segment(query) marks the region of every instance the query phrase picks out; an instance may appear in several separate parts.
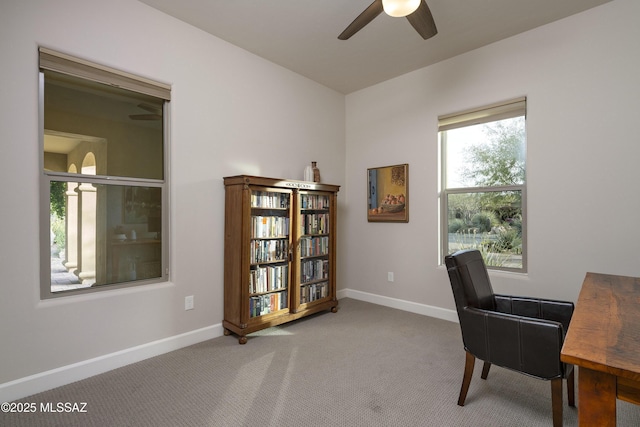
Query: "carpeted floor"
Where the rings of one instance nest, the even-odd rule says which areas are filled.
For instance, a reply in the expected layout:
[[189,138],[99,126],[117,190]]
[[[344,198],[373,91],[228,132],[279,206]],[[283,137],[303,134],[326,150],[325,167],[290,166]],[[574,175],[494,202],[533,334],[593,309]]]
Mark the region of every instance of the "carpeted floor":
[[[338,313],[326,312],[250,335],[247,345],[239,345],[236,336],[221,337],[156,357],[20,400],[36,407],[35,413],[0,414],[0,426],[350,426],[475,426],[552,426],[550,384],[493,366],[487,381],[480,379],[481,363],[477,363],[465,407],[456,406],[464,365],[464,355],[458,324],[349,299],[342,299]],[[640,426],[640,407],[618,401],[618,426]],[[577,409],[567,407],[565,389],[564,426],[577,426]],[[58,403],[87,411],[57,413],[40,409],[58,408]]]

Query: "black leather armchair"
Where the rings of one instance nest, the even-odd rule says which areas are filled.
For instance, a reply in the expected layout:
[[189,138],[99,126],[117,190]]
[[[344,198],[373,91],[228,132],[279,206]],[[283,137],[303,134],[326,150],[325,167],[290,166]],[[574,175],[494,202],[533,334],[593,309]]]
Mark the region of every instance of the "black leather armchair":
[[573,303],[568,302],[494,294],[482,256],[478,250],[465,250],[446,256],[445,260],[453,292],[461,329],[466,358],[463,380],[457,405],[463,406],[469,388],[476,357],[484,362],[481,378],[486,380],[491,364],[514,370],[536,378],[551,381],[553,420],[554,427],[562,426],[563,418],[562,380],[566,377],[569,406],[575,406],[574,393],[574,367],[560,362],[560,353],[574,308]]

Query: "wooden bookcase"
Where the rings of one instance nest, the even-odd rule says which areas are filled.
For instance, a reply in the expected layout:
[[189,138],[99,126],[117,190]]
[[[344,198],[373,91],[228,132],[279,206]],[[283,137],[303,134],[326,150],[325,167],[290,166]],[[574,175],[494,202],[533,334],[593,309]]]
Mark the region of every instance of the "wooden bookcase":
[[337,311],[338,303],[336,295],[336,229],[337,193],[340,186],[309,182],[241,175],[224,178],[225,192],[224,316],[223,325],[225,335],[236,334],[241,345],[247,342],[247,334],[325,310]]

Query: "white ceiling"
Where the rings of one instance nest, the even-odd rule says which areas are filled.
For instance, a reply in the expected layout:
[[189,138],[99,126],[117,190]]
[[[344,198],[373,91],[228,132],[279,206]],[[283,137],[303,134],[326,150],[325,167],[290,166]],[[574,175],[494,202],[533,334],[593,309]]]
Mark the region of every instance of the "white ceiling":
[[427,0],[439,33],[431,39],[423,40],[405,18],[392,18],[383,13],[347,41],[341,41],[336,38],[373,0],[138,0],[244,49],[342,93],[346,94],[426,66],[605,3],[612,0]]

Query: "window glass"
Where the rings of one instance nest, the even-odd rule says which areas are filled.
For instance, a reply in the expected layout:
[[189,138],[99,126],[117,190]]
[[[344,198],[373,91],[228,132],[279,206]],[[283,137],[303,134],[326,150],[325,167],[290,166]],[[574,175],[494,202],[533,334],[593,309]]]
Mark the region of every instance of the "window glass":
[[442,251],[444,255],[464,249],[480,249],[488,268],[521,271],[526,271],[525,195],[526,173],[526,146],[525,115],[518,116],[491,121],[490,116],[485,122],[459,126],[440,131],[442,176]]
[[159,187],[100,184],[85,182],[51,181],[51,218],[50,222],[52,234],[51,251],[51,293],[145,279],[162,278],[162,242],[162,193]]
[[447,156],[446,160],[447,179],[446,188],[469,187],[483,187],[507,185],[523,185],[525,180],[525,122],[524,117],[517,117],[498,121],[458,128],[446,131]]
[[95,152],[97,163],[93,172],[77,167],[76,173],[163,180],[163,100],[123,89],[47,70],[44,74],[44,119],[45,139],[44,143],[45,169],[60,172],[69,172],[68,164],[80,164],[87,152]]
[[522,191],[498,191],[496,192],[466,193],[453,193],[447,195],[447,234],[448,254],[463,249],[477,249],[482,252],[487,266],[522,269]]

